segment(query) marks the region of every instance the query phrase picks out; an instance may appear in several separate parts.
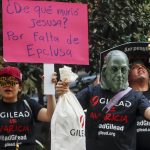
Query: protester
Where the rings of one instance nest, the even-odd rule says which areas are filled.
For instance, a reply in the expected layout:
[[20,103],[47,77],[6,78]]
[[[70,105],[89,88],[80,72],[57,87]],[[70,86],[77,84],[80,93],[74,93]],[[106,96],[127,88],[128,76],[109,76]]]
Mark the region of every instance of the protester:
[[[86,150],[107,150],[109,149],[114,150],[135,150],[136,146],[136,118],[139,113],[146,118],[150,120],[150,105],[147,101],[146,97],[142,93],[134,91],[128,87],[129,62],[126,54],[121,51],[117,50],[113,50],[108,53],[104,59],[104,60],[101,72],[101,78],[100,85],[94,86],[90,86],[86,88],[81,91],[76,95],[79,101],[83,108],[83,109],[87,109],[86,116]],[[59,81],[56,86],[56,91],[58,95],[65,93],[69,90],[68,84],[61,81]],[[120,93],[119,97],[117,102],[118,93]],[[125,95],[121,98],[120,94]]]
[[22,75],[21,71],[16,67],[9,66],[2,68],[0,71],[0,93],[2,97],[0,101],[0,149],[9,150],[16,150],[17,148],[20,150],[34,150],[35,148],[35,135],[34,126],[36,121],[50,122],[55,106],[55,99],[53,95],[49,95],[48,97],[47,108],[45,108],[38,103],[34,100],[28,99],[21,99],[20,93],[22,89]]
[[[135,61],[131,66],[131,68],[129,74],[129,84],[134,90],[143,92],[143,94],[147,97],[149,102],[150,102],[150,97],[149,80],[149,71],[145,64],[141,61]],[[150,150],[150,145],[149,141],[150,137],[150,121],[145,120],[142,116],[138,116],[137,119],[137,145],[136,150]]]

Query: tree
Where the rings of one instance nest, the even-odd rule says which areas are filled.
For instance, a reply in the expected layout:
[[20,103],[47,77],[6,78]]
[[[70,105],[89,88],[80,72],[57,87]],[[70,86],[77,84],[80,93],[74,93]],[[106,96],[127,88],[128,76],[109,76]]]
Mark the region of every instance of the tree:
[[[99,56],[101,51],[108,49],[117,45],[119,45],[128,42],[143,41],[147,41],[148,37],[150,37],[150,5],[150,1],[148,0],[124,0],[126,1],[118,0],[93,0],[95,1],[87,0],[64,0],[64,2],[75,2],[86,3],[88,4],[89,22],[89,37],[90,61],[90,65],[88,66],[81,66],[84,68],[88,71],[97,72],[99,71]],[[77,70],[82,67],[77,66]]]

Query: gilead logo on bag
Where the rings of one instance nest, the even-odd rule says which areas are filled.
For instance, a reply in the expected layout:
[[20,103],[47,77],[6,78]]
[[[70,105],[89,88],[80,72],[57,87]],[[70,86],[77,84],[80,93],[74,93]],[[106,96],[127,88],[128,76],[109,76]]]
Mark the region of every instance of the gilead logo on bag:
[[85,130],[79,129],[71,129],[70,132],[71,136],[75,136],[84,137],[85,135]]
[[84,128],[85,124],[85,120],[83,119],[85,119],[83,115],[81,115],[80,118],[80,125],[82,129],[72,129],[70,130],[70,134],[71,136],[75,136],[84,137],[85,136],[85,132]]
[[82,114],[80,117],[80,122],[81,128],[84,128],[85,123],[84,116]]

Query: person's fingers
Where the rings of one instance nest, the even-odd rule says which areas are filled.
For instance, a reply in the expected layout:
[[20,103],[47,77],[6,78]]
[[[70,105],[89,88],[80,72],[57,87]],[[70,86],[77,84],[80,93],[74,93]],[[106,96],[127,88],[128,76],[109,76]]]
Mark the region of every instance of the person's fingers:
[[52,75],[52,77],[51,82],[55,84],[57,83],[57,73],[55,71]]
[[51,81],[52,83],[57,84],[57,78],[52,78]]
[[61,95],[69,91],[69,86],[67,85],[65,85],[67,84],[61,81],[59,81],[55,87],[56,93],[57,95]]

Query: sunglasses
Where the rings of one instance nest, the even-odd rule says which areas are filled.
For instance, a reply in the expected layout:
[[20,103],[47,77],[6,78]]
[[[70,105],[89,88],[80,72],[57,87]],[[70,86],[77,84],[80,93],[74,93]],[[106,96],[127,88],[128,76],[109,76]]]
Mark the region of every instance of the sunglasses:
[[10,76],[6,77],[2,76],[1,78],[0,76],[0,86],[16,86],[14,85],[19,84],[19,81],[14,77]]

